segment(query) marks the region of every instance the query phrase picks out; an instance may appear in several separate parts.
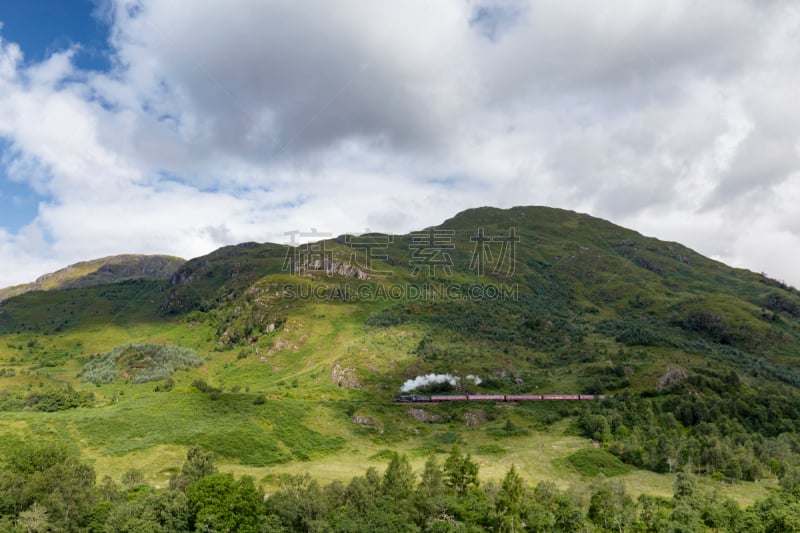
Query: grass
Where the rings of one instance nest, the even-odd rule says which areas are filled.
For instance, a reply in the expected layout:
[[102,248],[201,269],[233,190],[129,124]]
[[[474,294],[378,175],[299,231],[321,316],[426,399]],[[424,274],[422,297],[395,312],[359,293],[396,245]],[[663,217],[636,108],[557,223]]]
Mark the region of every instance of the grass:
[[[163,486],[170,473],[180,467],[186,448],[197,443],[214,452],[223,471],[252,475],[271,487],[280,475],[310,472],[322,482],[350,479],[372,464],[381,469],[389,449],[408,454],[417,473],[431,452],[442,460],[456,442],[479,462],[484,480],[500,480],[513,463],[530,484],[550,479],[563,488],[598,474],[620,478],[633,494],[671,495],[674,477],[632,469],[568,430],[580,406],[542,403],[424,406],[444,421],[429,425],[409,418],[406,407],[391,404],[402,381],[429,371],[482,375],[486,392],[576,392],[607,375],[608,367],[624,365],[633,371],[627,378],[634,390],[653,388],[668,363],[688,367],[729,362],[667,340],[698,340],[679,327],[680,318],[692,309],[718,308],[734,329],[754,332],[772,360],[791,361],[799,327],[786,319],[769,323],[760,318],[758,302],[775,287],[765,285],[758,275],[724,267],[677,245],[654,241],[607,223],[559,210],[514,209],[509,211],[473,210],[447,222],[445,227],[457,230],[456,281],[474,284],[477,278],[466,272],[472,246],[467,235],[483,225],[489,234],[505,234],[511,224],[519,228],[518,270],[514,280],[527,287],[526,299],[504,307],[378,302],[296,302],[279,309],[270,300],[251,306],[253,282],[262,293],[274,282],[295,279],[279,272],[284,249],[266,244],[231,247],[188,263],[195,282],[169,288],[157,282],[126,282],[115,285],[24,295],[0,306],[0,371],[0,392],[16,395],[67,384],[95,394],[96,406],[57,413],[0,412],[0,437],[62,439],[93,463],[100,476],[107,474],[118,480],[130,467],[143,471],[148,481]],[[204,365],[174,372],[174,389],[155,393],[153,383],[82,384],[77,375],[92,357],[129,343],[177,346],[199,353]],[[230,345],[218,342],[219,310],[229,325],[244,328],[262,310],[269,319],[286,318],[279,328]],[[726,492],[743,504],[764,496],[775,481],[729,485],[703,478],[701,485]],[[401,237],[389,252],[398,282],[414,281],[406,269],[408,240]],[[465,410],[482,410],[488,421],[474,428],[463,424]],[[201,393],[190,385],[198,378],[223,391],[214,395]],[[353,413],[380,421],[379,427],[354,424]],[[355,381],[339,385],[335,372],[355,376]],[[367,325],[369,317],[383,317],[390,326]],[[163,315],[160,306],[172,298],[174,314]],[[181,314],[200,302],[211,311]],[[319,278],[316,285],[341,281]],[[620,249],[621,240],[635,243]],[[480,281],[499,282],[488,275]]]

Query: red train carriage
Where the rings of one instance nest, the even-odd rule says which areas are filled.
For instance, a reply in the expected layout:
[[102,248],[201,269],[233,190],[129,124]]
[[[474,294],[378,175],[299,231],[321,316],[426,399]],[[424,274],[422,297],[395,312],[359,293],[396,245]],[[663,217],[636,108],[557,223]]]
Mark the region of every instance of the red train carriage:
[[404,403],[444,402],[453,401],[489,401],[500,402],[504,401],[508,402],[531,401],[571,401],[584,400],[584,401],[605,399],[607,395],[591,395],[587,394],[573,395],[501,395],[479,394],[473,394],[471,395],[435,395],[431,396],[419,395],[403,395],[398,397],[393,401]]
[[521,401],[537,401],[542,400],[542,395],[506,395],[506,401],[512,402]]
[[470,394],[467,398],[471,401],[506,401],[506,395],[474,395]]
[[543,395],[542,398],[544,400],[559,400],[564,401],[579,400],[581,395]]
[[434,402],[453,401],[465,401],[470,398],[466,395],[433,395],[430,397],[430,401]]

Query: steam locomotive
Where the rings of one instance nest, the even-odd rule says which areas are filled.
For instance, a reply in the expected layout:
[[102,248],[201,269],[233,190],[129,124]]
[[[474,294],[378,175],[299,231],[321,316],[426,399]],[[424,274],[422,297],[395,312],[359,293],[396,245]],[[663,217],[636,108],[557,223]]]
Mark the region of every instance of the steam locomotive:
[[589,400],[604,399],[607,395],[578,394],[580,395],[501,395],[479,394],[453,395],[423,395],[414,394],[397,396],[394,401],[398,403],[423,403],[457,401],[483,401],[506,402],[531,401],[566,401]]

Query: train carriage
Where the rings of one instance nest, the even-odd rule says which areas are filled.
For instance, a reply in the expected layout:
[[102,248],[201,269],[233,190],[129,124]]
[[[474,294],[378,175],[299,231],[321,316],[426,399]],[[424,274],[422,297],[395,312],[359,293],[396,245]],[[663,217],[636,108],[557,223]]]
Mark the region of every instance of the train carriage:
[[474,395],[471,394],[467,396],[470,401],[506,401],[506,395],[484,395],[486,394]]
[[542,400],[542,395],[506,395],[506,401],[512,402],[521,401],[538,401]]
[[557,400],[566,401],[579,400],[581,395],[543,395],[542,398],[544,400]]
[[468,395],[433,395],[430,397],[430,401],[434,402],[457,401],[465,401],[469,399]]
[[463,401],[483,401],[506,402],[535,401],[573,401],[584,400],[584,401],[605,399],[607,395],[592,395],[588,394],[570,395],[563,394],[549,395],[504,395],[486,394],[452,395],[434,395],[430,396],[415,394],[397,396],[394,401],[400,403],[421,403],[440,402]]

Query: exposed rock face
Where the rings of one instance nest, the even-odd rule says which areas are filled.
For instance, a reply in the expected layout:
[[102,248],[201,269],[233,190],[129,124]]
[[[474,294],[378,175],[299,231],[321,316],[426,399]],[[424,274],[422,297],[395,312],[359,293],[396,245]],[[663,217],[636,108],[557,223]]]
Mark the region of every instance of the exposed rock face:
[[658,381],[658,389],[663,390],[674,386],[686,380],[689,376],[689,372],[682,368],[674,365],[670,365]]
[[417,408],[410,408],[407,412],[411,417],[418,421],[429,423],[441,423],[445,421],[441,416],[427,411],[423,409]]
[[383,424],[376,420],[370,417],[361,415],[353,415],[352,418],[353,422],[360,425],[364,425],[382,429]]
[[343,367],[337,362],[334,366],[331,375],[332,381],[342,387],[358,389],[363,388],[356,376],[354,368],[348,367]]
[[468,411],[464,413],[465,422],[468,427],[473,427],[478,426],[484,423],[488,420],[486,414],[481,411]]
[[324,272],[330,275],[334,274],[349,278],[364,280],[371,278],[365,271],[351,265],[336,261],[330,261],[326,259],[318,259],[296,270],[301,271],[315,271]]

